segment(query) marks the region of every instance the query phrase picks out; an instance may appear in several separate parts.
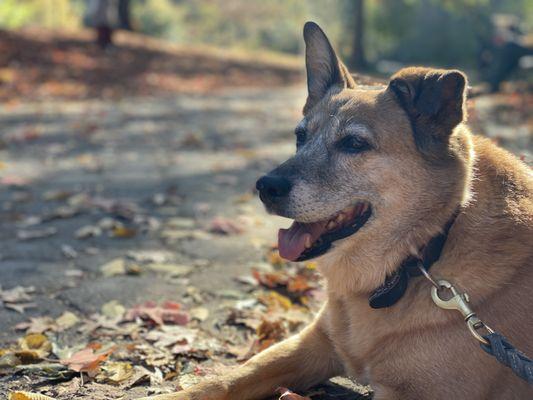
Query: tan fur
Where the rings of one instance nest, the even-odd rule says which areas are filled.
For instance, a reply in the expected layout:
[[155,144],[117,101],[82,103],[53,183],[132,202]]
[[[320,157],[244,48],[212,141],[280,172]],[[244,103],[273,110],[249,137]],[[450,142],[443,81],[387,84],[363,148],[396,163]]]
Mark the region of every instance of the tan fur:
[[[367,296],[410,254],[416,253],[430,238],[439,232],[459,205],[461,210],[449,233],[442,255],[430,270],[435,277],[446,279],[470,295],[472,307],[485,322],[504,335],[526,354],[533,355],[533,320],[531,291],[533,284],[533,185],[531,170],[519,160],[486,139],[471,135],[464,123],[460,123],[451,133],[445,161],[432,162],[417,148],[409,121],[390,89],[366,91],[348,88],[335,88],[305,112],[310,124],[323,128],[333,113],[342,122],[356,115],[357,123],[371,127],[377,149],[375,154],[354,161],[351,167],[362,185],[371,185],[375,194],[366,199],[373,205],[374,214],[362,230],[343,240],[319,259],[320,269],[327,281],[328,300],[313,324],[299,334],[261,353],[230,374],[179,393],[153,397],[153,399],[194,400],[258,400],[272,395],[276,387],[283,386],[301,390],[335,375],[344,374],[373,386],[376,399],[533,399],[533,389],[480,349],[478,343],[470,334],[459,313],[438,309],[430,299],[430,285],[424,278],[412,278],[406,293],[398,303],[388,309],[370,309]],[[403,70],[405,76],[419,75],[429,70]]]

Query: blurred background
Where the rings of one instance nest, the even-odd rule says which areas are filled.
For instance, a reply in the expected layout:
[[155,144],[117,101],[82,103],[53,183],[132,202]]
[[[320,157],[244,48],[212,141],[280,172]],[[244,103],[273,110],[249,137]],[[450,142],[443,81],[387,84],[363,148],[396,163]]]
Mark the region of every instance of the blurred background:
[[[388,75],[403,65],[416,64],[461,68],[467,71],[474,82],[486,81],[495,92],[504,79],[528,79],[529,75],[526,71],[533,66],[532,51],[533,3],[527,0],[399,0],[297,0],[253,2],[242,0],[103,0],[3,0],[0,4],[0,28],[7,30],[39,28],[43,31],[78,33],[84,27],[120,29],[177,44],[196,48],[204,45],[247,52],[267,51],[273,54],[296,55],[302,52],[301,27],[306,20],[313,20],[324,26],[342,58],[354,69]],[[100,41],[111,40],[101,36]],[[15,60],[6,59],[7,65]]]
[[[276,251],[276,231],[291,222],[265,213],[254,189],[256,179],[295,152],[294,132],[306,97],[302,30],[305,20],[318,21],[362,87],[386,84],[388,76],[403,66],[415,64],[464,69],[470,79],[468,107],[471,131],[487,136],[531,165],[533,161],[533,0],[99,0],[0,0],[0,398],[20,389],[44,393],[56,399],[92,399],[128,398],[181,388],[242,361],[302,328],[312,317],[324,297],[314,263],[288,263]],[[338,378],[307,393],[313,399],[371,399],[371,389]]]

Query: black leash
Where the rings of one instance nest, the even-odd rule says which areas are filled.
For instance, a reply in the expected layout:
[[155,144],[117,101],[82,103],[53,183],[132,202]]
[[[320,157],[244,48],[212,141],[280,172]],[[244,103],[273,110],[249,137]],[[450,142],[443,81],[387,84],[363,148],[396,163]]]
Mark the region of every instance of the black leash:
[[483,337],[488,341],[488,344],[480,343],[481,348],[489,354],[495,357],[499,362],[512,369],[515,374],[533,386],[533,361],[524,354],[515,348],[505,337],[498,333],[494,332]]

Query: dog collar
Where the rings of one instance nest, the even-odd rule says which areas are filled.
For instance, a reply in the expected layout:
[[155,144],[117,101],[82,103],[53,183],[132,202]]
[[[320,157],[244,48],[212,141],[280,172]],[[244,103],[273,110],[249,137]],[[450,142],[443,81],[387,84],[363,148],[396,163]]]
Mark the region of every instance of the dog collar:
[[400,266],[392,275],[388,276],[383,284],[373,291],[369,298],[369,303],[370,307],[376,309],[390,307],[399,301],[404,295],[408,285],[409,278],[422,275],[417,265],[422,264],[425,270],[429,270],[434,263],[439,259],[448,236],[449,232],[459,213],[459,209],[457,209],[444,227],[443,232],[431,238],[428,243],[420,250],[421,258],[410,256],[402,262]]

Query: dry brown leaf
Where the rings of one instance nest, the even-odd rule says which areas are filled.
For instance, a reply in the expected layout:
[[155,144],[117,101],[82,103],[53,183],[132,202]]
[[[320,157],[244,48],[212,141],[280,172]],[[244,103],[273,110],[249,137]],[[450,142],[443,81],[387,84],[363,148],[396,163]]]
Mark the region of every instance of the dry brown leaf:
[[55,320],[49,317],[36,317],[34,318],[30,318],[30,322],[23,322],[16,325],[14,329],[21,330],[26,330],[27,333],[42,333],[49,330],[53,331],[57,330],[57,326]]
[[59,360],[62,364],[67,366],[72,370],[78,372],[86,372],[90,376],[95,376],[98,372],[100,368],[100,364],[105,360],[113,350],[112,348],[102,353],[96,354],[91,346],[77,352],[67,359]]
[[189,322],[190,318],[188,313],[182,310],[180,304],[172,302],[165,302],[162,306],[158,306],[156,302],[150,301],[132,308],[125,314],[125,320],[133,320],[136,318],[148,319],[157,325],[162,325],[165,323],[170,323],[180,325],[185,325]]

